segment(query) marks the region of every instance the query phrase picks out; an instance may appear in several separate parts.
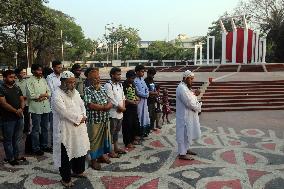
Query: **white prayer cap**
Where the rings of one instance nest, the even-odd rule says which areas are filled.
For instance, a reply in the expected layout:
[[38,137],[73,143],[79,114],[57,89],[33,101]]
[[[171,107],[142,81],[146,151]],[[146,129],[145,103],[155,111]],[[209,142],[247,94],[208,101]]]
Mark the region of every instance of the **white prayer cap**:
[[194,73],[189,70],[186,70],[183,74],[183,78],[194,77]]
[[75,77],[73,73],[69,71],[64,71],[61,75],[62,80],[63,79],[67,79],[73,77]]

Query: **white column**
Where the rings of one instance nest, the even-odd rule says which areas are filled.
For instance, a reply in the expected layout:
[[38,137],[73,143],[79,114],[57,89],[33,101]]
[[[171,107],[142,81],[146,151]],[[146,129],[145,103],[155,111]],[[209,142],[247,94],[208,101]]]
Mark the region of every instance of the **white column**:
[[259,61],[258,59],[259,55],[258,57],[259,53],[259,34],[260,33],[256,32],[256,36],[255,49],[255,63],[258,63]]
[[202,65],[203,61],[202,57],[203,59],[202,54],[202,45],[198,46],[200,47],[200,65]]
[[232,63],[236,63],[236,53],[237,37],[237,29],[233,19],[231,19],[232,28],[233,32],[233,37],[232,52]]
[[221,64],[225,64],[226,62],[226,39],[227,33],[226,28],[225,28],[223,23],[221,19],[219,22],[220,22],[220,26],[222,30],[222,53]]
[[255,47],[255,34],[253,31],[252,44],[252,52],[251,59],[251,63],[252,63],[256,62],[254,61]]
[[210,49],[209,51],[210,45],[210,36],[207,36],[207,64],[209,64],[210,54]]
[[222,57],[221,64],[225,64],[226,62],[226,39],[227,33],[226,32],[222,32]]
[[260,38],[259,43],[259,53],[258,62],[260,63],[262,59],[263,49],[263,42],[262,38]]
[[194,65],[198,64],[197,63],[197,45],[195,45],[195,49],[194,58]]
[[243,16],[244,28],[244,40],[243,55],[243,63],[246,64],[248,63],[247,57],[248,45],[248,28],[247,21],[245,15]]
[[213,39],[212,44],[212,64],[215,64],[215,36],[211,39]]
[[263,41],[263,50],[262,59],[262,63],[266,63],[266,47],[267,49],[266,42],[266,38],[264,38]]

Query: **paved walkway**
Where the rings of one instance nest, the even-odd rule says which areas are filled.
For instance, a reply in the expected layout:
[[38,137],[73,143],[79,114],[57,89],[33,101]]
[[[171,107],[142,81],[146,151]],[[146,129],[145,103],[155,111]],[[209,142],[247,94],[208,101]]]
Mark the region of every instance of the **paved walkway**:
[[[173,124],[163,126],[162,130],[151,134],[148,140],[144,142],[143,146],[139,146],[125,155],[118,159],[112,159],[112,164],[108,165],[104,164],[102,171],[95,171],[90,168],[87,169],[88,179],[74,179],[76,186],[72,188],[119,189],[128,189],[132,188],[143,189],[164,189],[168,188],[173,189],[183,188],[188,189],[194,188],[203,189],[258,189],[263,188],[267,189],[276,188],[282,189],[284,185],[284,144],[283,131],[281,128],[281,133],[272,129],[258,129],[254,127],[237,129],[233,128],[228,125],[225,127],[212,127],[205,121],[203,122],[209,125],[202,125],[202,138],[195,143],[192,149],[198,153],[194,161],[186,161],[176,159],[175,125]],[[63,188],[59,182],[60,177],[57,171],[53,168],[51,154],[47,154],[41,158],[28,157],[29,164],[15,167],[4,164],[0,166],[0,188]]]

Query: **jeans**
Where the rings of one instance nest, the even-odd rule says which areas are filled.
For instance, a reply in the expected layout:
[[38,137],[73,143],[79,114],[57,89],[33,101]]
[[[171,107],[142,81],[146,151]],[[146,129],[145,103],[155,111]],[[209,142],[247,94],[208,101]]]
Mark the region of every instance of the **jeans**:
[[23,119],[21,118],[16,120],[10,121],[4,121],[2,125],[2,129],[4,141],[3,142],[5,152],[7,160],[9,161],[19,158],[19,152],[20,144],[23,134],[23,128],[24,126]]
[[49,117],[49,113],[39,114],[31,113],[32,123],[32,130],[31,134],[32,144],[32,148],[33,152],[35,152],[48,147],[48,129]]

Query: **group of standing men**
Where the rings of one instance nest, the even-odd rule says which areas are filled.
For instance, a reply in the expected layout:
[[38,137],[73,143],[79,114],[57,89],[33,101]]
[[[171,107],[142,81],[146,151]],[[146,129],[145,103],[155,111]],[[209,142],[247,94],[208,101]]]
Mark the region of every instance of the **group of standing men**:
[[[84,177],[86,155],[89,153],[91,158],[91,167],[96,170],[101,170],[101,163],[111,163],[110,158],[119,158],[121,154],[125,154],[126,150],[119,148],[118,141],[118,134],[122,127],[123,141],[126,148],[135,148],[135,145],[140,145],[144,137],[148,136],[151,130],[155,130],[154,125],[156,118],[154,100],[158,95],[158,93],[153,85],[153,79],[156,72],[154,68],[148,69],[148,75],[145,82],[143,78],[145,70],[145,67],[141,65],[136,66],[135,70],[129,70],[126,74],[126,79],[121,85],[121,72],[120,68],[115,67],[110,70],[110,80],[105,85],[101,85],[99,69],[94,68],[89,70],[84,74],[88,77],[84,80],[81,76],[81,68],[77,63],[73,66],[71,71],[66,71],[62,72],[62,63],[59,61],[52,61],[53,72],[44,79],[42,66],[38,64],[33,64],[31,68],[33,76],[25,80],[23,74],[23,69],[8,70],[3,73],[4,83],[0,88],[0,102],[3,125],[4,146],[6,157],[6,161],[12,165],[18,165],[20,161],[27,161],[26,158],[20,156],[20,142],[24,131],[31,140],[31,152],[35,155],[40,156],[47,152],[53,152],[54,165],[59,169],[62,179],[61,183],[65,186],[72,186],[71,176]],[[148,102],[148,98],[153,100]]]

